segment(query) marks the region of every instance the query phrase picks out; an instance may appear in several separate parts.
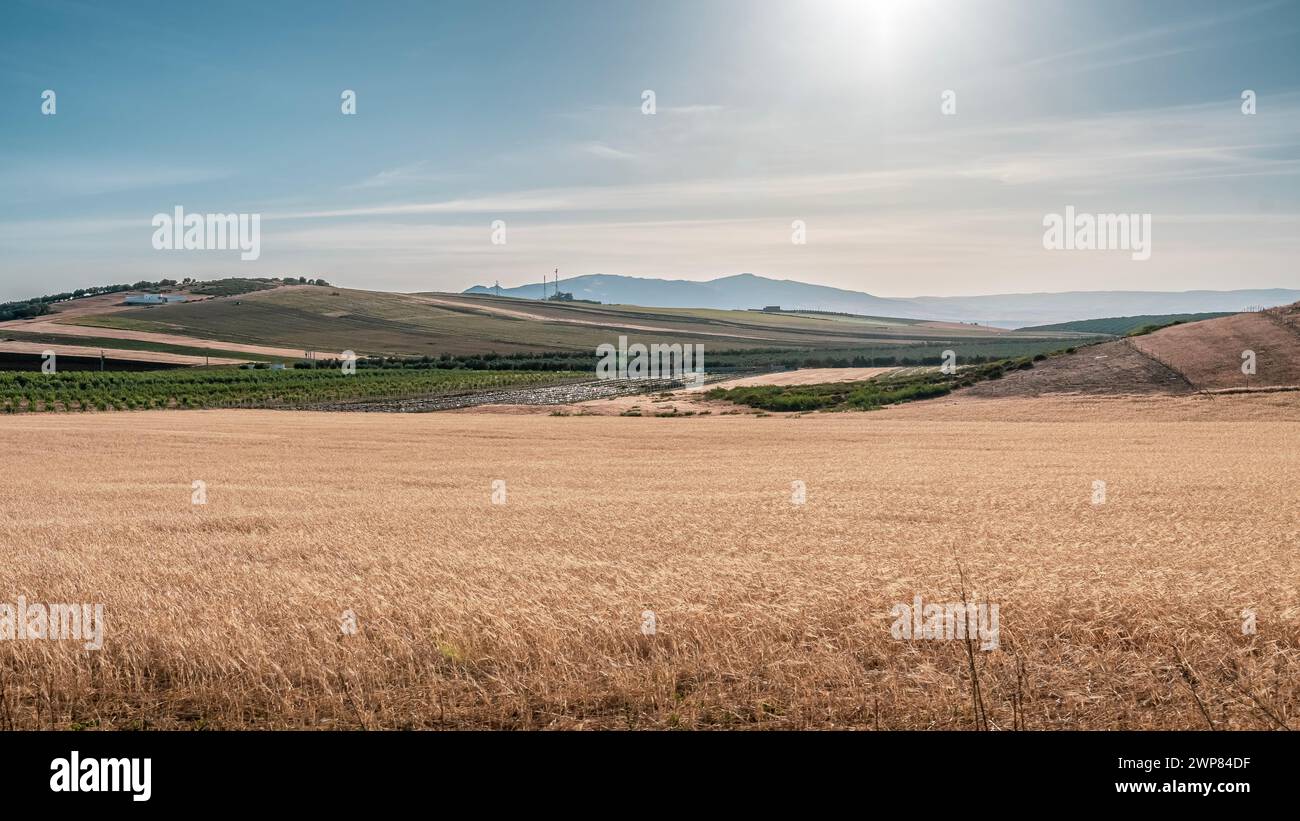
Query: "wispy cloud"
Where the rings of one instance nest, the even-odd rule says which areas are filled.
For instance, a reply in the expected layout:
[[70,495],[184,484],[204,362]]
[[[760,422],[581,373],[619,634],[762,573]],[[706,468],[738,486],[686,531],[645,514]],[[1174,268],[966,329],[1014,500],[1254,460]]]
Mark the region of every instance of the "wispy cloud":
[[630,152],[621,150],[601,142],[592,141],[582,143],[577,146],[578,150],[585,154],[603,159],[624,160],[636,160],[638,156]]
[[17,167],[0,173],[0,186],[6,190],[6,199],[12,202],[34,202],[94,196],[103,194],[197,185],[229,178],[232,174],[226,170],[195,167],[138,167],[106,169],[81,162],[46,165]]
[[344,190],[387,188],[423,183],[443,182],[460,178],[464,175],[441,171],[432,168],[430,162],[422,160],[394,168],[382,170],[360,181],[344,186]]
[[693,105],[668,106],[658,109],[659,112],[666,113],[672,115],[683,115],[714,114],[722,112],[726,110],[725,106],[713,104],[691,104]]
[[[261,212],[264,260],[243,273],[356,273],[356,284],[382,288],[407,275],[424,287],[458,288],[482,273],[527,277],[554,268],[693,277],[746,270],[884,292],[1012,290],[1038,277],[1057,287],[1193,285],[1190,277],[1294,276],[1295,215],[1300,209],[1300,58],[1285,47],[1300,18],[1295,4],[1250,0],[1236,8],[1202,0],[1162,4],[893,2],[887,56],[869,47],[880,24],[871,0],[776,4],[739,24],[723,6],[674,0],[597,12],[586,4],[518,4],[507,27],[488,6],[411,4],[398,15],[354,15],[326,3],[313,18],[312,39],[291,44],[273,36],[296,19],[275,3],[249,7],[236,62],[220,46],[231,22],[198,3],[161,17],[104,10],[82,0],[22,1],[5,20],[14,47],[0,54],[0,92],[18,106],[0,133],[0,238],[8,282],[79,280],[198,272],[222,260],[152,252],[148,217],[179,203],[188,210]],[[1156,226],[1154,259],[1139,269],[1102,256],[1042,254],[1041,215],[1068,205],[1101,212],[1151,212]],[[355,118],[338,112],[339,89],[358,88],[363,103]],[[39,115],[39,91],[50,86],[60,93],[57,117]],[[492,245],[488,226],[497,218],[509,222],[509,244]],[[1240,87],[1259,91],[1257,116],[1240,112]],[[955,117],[939,112],[944,88],[961,97]],[[807,224],[808,245],[789,242],[796,219]],[[655,115],[642,114],[641,92],[656,89]]]
[[[1226,13],[1205,15],[1122,35],[1105,41],[1043,56],[1020,63],[1011,68],[1017,72],[1036,70],[1064,63],[1069,70],[1084,71],[1113,66],[1125,65],[1185,53],[1214,45],[1213,43],[1196,43],[1170,47],[1166,45],[1142,51],[1141,47],[1164,40],[1185,39],[1190,35],[1216,30],[1228,23],[1255,16],[1279,7],[1283,0],[1236,8]],[[1113,55],[1117,52],[1124,52],[1119,56],[1098,61],[1083,59],[1101,55]]]
[[[1099,198],[1109,198],[1118,209],[1142,183],[1187,182],[1245,176],[1289,176],[1300,172],[1300,159],[1290,157],[1300,139],[1300,102],[1295,95],[1270,98],[1270,118],[1243,118],[1233,100],[1089,117],[1039,119],[1006,126],[974,126],[940,134],[929,130],[895,138],[889,166],[822,173],[713,176],[693,176],[660,182],[624,182],[595,186],[560,186],[507,191],[472,197],[379,203],[268,214],[268,219],[333,219],[396,216],[582,212],[610,214],[635,211],[678,216],[696,210],[740,214],[784,209],[805,214],[875,202],[887,194],[895,204],[944,201],[963,194],[961,184],[990,183],[1003,189],[1032,188],[1031,196],[1048,186],[1088,184]],[[584,151],[603,158],[626,160],[636,155],[599,143],[583,145]],[[1149,189],[1142,198],[1149,202],[1154,193]]]

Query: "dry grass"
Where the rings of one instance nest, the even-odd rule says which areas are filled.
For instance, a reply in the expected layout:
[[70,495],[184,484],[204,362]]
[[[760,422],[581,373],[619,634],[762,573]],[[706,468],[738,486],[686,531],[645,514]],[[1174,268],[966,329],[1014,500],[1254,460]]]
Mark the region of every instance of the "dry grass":
[[[1255,312],[1240,314],[1167,328],[1145,336],[1134,337],[1131,341],[1138,350],[1175,369],[1199,389],[1218,389],[1251,386],[1300,386],[1300,334],[1295,327],[1281,320],[1278,312]],[[1252,349],[1257,355],[1256,373],[1249,377],[1243,374],[1241,353]]]
[[[864,414],[666,419],[468,414],[411,416],[221,411],[1,419],[0,601],[104,602],[108,640],[97,653],[64,641],[0,641],[0,727],[677,727],[1042,728],[1300,728],[1300,557],[1295,489],[1300,481],[1300,419],[1295,398],[1272,396],[1187,400],[954,400]],[[1001,650],[969,654],[962,642],[893,641],[889,608],[918,594],[938,603],[961,598],[960,561],[966,593],[1001,606]],[[348,608],[358,614],[359,634],[342,635],[338,618]],[[1258,635],[1242,636],[1242,608],[1258,610]],[[190,482],[207,481],[210,503],[192,507]],[[490,482],[508,481],[508,504],[490,505]],[[1094,478],[1108,482],[1107,504],[1089,503]],[[642,637],[640,613],[657,613],[658,635]],[[807,482],[807,505],[790,504],[791,481]]]

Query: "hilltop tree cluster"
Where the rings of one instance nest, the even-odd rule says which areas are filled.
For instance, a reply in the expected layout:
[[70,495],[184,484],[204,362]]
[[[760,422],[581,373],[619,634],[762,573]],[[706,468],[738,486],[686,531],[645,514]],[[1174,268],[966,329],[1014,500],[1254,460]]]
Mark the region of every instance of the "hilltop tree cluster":
[[109,293],[173,286],[177,285],[176,280],[163,279],[155,282],[141,281],[131,284],[120,284],[82,288],[67,292],[36,297],[24,300],[0,303],[0,321],[26,318],[44,315],[51,312],[50,305],[66,300]]
[[[205,281],[196,278],[186,277],[179,282],[174,279],[166,278],[155,281],[142,280],[131,284],[118,284],[80,288],[70,291],[34,297],[28,299],[0,303],[0,321],[32,318],[52,313],[51,305],[73,299],[129,291],[149,290],[181,286],[202,285]],[[287,276],[280,278],[252,278],[256,281],[269,283],[298,284],[330,286],[326,279]]]

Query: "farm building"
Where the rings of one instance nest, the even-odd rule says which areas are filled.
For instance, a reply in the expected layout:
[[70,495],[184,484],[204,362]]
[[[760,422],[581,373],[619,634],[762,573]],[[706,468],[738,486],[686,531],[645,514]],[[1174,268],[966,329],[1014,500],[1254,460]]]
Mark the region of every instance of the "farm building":
[[125,296],[124,303],[130,305],[152,305],[182,302],[186,301],[187,297],[182,294],[141,294]]

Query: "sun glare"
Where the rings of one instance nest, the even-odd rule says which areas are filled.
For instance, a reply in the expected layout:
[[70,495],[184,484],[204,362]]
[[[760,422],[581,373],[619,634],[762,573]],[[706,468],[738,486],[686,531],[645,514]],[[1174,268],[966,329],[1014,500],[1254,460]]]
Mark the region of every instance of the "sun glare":
[[915,41],[916,29],[923,17],[924,3],[920,0],[842,0],[836,13],[836,26],[842,28],[840,33],[848,33],[857,43],[858,47],[868,50],[874,58],[873,63],[881,67],[889,68],[908,56],[908,51]]

